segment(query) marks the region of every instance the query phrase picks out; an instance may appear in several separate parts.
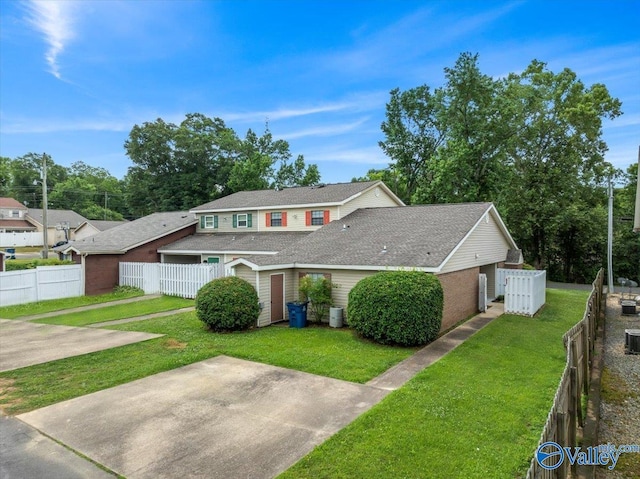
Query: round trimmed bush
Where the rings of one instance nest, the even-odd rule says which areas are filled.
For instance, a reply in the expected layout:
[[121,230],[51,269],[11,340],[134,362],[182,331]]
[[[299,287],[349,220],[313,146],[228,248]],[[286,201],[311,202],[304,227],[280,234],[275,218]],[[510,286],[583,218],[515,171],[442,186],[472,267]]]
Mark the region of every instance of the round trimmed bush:
[[248,329],[255,324],[260,312],[257,293],[252,285],[241,278],[231,276],[216,279],[204,285],[197,293],[195,303],[197,317],[215,331],[231,331]]
[[416,271],[385,271],[360,280],[352,289],[349,294],[347,313],[349,325],[364,337],[383,344],[396,344],[406,346],[422,345],[435,340],[441,328],[443,309],[443,291],[440,282],[436,276]]

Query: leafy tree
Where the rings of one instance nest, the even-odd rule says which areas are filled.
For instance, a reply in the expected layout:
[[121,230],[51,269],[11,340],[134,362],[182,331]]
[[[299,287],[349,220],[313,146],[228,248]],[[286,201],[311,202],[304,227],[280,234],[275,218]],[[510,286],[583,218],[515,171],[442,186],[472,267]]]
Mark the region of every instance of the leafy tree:
[[[299,157],[295,162],[289,163],[291,156],[288,143],[283,140],[274,140],[268,128],[261,137],[249,130],[243,141],[219,118],[212,119],[200,114],[187,114],[185,120],[179,125],[164,122],[161,118],[153,122],[134,126],[125,144],[125,148],[134,165],[130,167],[125,179],[128,207],[137,215],[144,215],[156,211],[185,210],[239,190],[261,189],[316,182],[319,177],[315,164],[305,168],[303,158]],[[281,168],[276,172],[277,164]]]
[[70,209],[90,219],[122,219],[122,213],[126,212],[126,207],[124,201],[123,183],[118,180],[102,167],[94,167],[80,161],[72,164],[68,170],[68,178],[54,185],[49,197],[50,202],[58,209]]
[[401,183],[402,199],[415,203],[426,202],[493,201],[501,212],[516,241],[523,250],[527,261],[540,268],[549,267],[551,279],[588,281],[603,260],[602,225],[606,200],[602,184],[614,171],[603,159],[607,146],[602,139],[602,119],[613,119],[621,114],[621,105],[601,83],[586,87],[569,68],[554,74],[542,62],[535,60],[521,74],[510,74],[506,79],[494,80],[480,72],[477,55],[462,53],[453,68],[445,68],[445,86],[433,89],[425,85],[402,92],[393,89],[382,128],[386,140],[379,144],[392,161],[386,177]]
[[44,160],[47,166],[47,188],[49,192],[55,184],[66,179],[68,173],[66,168],[56,164],[50,156],[45,154],[29,153],[11,160],[9,165],[11,182],[7,192],[9,196],[32,208],[42,208],[42,193],[41,174]]
[[[523,121],[519,126],[517,137],[510,144],[509,159],[512,172],[507,188],[507,199],[501,205],[510,228],[527,259],[537,267],[546,267],[550,262],[553,242],[561,232],[559,219],[575,220],[573,224],[578,230],[569,235],[592,234],[591,228],[575,214],[566,215],[577,208],[588,210],[596,205],[584,200],[584,189],[594,188],[613,172],[611,166],[603,160],[606,146],[602,138],[602,119],[620,116],[620,101],[610,96],[604,84],[596,84],[587,89],[569,68],[557,74],[548,70],[543,62],[533,61],[521,75],[511,74],[506,82],[512,97],[519,98]],[[570,258],[565,254],[561,261],[570,264]],[[563,274],[559,279],[571,280]],[[565,232],[572,231],[564,227]]]
[[4,196],[8,195],[8,189],[11,183],[11,159],[7,157],[0,157],[0,195]]
[[303,156],[299,155],[295,161],[291,162],[291,155],[288,142],[281,139],[275,141],[267,125],[263,134],[259,136],[250,129],[240,145],[239,153],[229,176],[228,187],[233,192],[244,190],[253,190],[313,185],[319,183],[320,175],[316,165],[305,165]]
[[405,185],[403,189],[407,192],[403,200],[408,203],[420,183],[427,184],[434,180],[438,171],[437,151],[444,143],[446,136],[446,128],[442,121],[441,112],[444,92],[440,89],[436,89],[432,94],[430,87],[424,85],[402,92],[397,88],[391,91],[391,98],[386,107],[386,118],[381,127],[386,139],[378,144],[382,149],[393,161],[391,169],[395,171],[396,178],[403,178]]
[[637,186],[637,179],[638,163],[633,163],[622,175],[623,186],[614,192],[614,219],[613,262],[614,278],[623,277],[640,283],[640,235],[633,232],[633,218],[635,207],[635,198]]

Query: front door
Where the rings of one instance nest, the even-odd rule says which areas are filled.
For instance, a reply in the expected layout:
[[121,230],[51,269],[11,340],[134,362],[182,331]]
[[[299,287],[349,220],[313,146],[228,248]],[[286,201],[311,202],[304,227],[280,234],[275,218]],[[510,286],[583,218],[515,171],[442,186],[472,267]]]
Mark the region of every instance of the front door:
[[284,320],[284,274],[280,273],[271,275],[271,323],[272,323]]

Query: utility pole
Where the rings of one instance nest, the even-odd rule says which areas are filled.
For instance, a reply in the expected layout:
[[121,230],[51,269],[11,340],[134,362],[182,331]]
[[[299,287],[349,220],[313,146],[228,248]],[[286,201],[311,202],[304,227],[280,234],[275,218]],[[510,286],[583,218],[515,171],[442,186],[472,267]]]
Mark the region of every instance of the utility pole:
[[41,177],[42,181],[43,193],[43,237],[44,247],[42,253],[43,259],[48,259],[48,234],[47,211],[48,204],[47,197],[47,154],[43,153]]
[[608,293],[614,293],[614,282],[613,278],[612,257],[613,235],[613,186],[611,177],[610,176],[609,181],[608,219],[608,261],[607,259],[608,266]]

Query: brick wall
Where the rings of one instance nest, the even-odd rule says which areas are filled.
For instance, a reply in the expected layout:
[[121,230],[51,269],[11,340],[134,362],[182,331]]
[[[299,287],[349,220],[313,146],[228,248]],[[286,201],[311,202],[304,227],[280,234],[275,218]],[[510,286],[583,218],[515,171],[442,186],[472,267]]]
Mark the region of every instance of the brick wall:
[[441,330],[445,330],[474,313],[478,312],[479,267],[475,267],[469,269],[438,275],[444,291],[444,305],[442,325]]
[[104,254],[90,255],[85,258],[85,295],[92,295],[103,294],[113,291],[119,280],[119,262],[160,262],[160,255],[156,252],[161,247],[174,242],[189,235],[195,234],[196,226],[193,225],[186,228],[150,242],[133,249],[124,254]]

